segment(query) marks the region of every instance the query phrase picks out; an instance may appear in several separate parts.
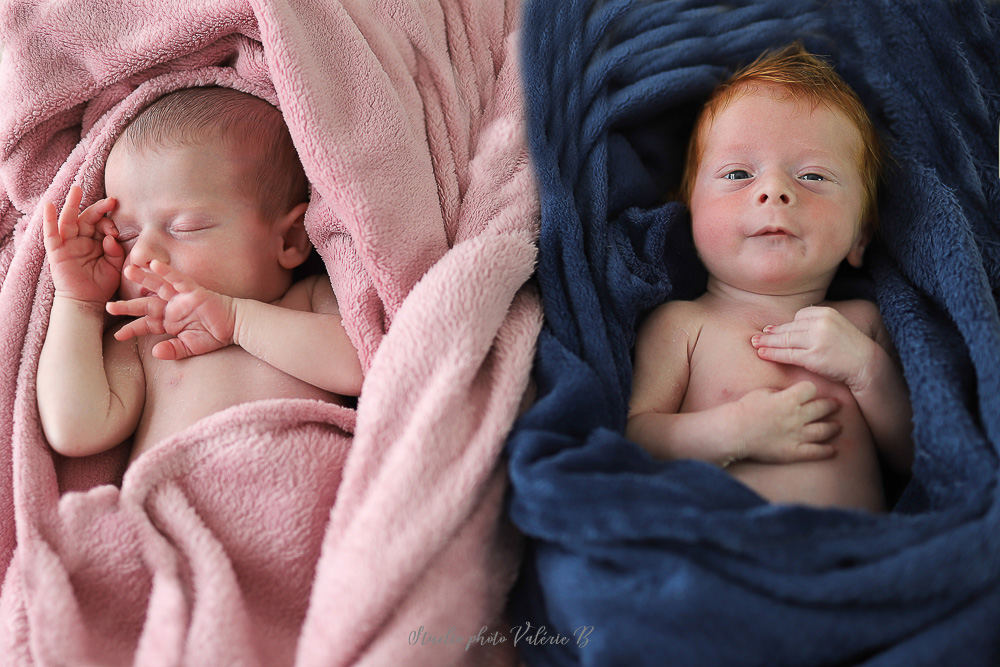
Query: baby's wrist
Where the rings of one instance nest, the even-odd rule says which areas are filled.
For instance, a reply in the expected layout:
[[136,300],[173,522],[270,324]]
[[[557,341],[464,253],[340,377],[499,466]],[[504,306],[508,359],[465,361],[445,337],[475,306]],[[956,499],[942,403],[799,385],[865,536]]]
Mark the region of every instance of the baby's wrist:
[[855,395],[864,393],[870,388],[874,371],[877,367],[880,361],[879,356],[885,353],[881,346],[869,339],[869,345],[868,349],[859,362],[856,372],[845,383],[850,391]]
[[230,320],[232,324],[231,344],[242,347],[242,341],[246,341],[246,328],[250,319],[248,316],[248,309],[252,309],[252,300],[240,298],[229,297],[229,306]]
[[719,464],[724,468],[749,458],[751,445],[749,435],[752,418],[749,407],[742,399],[721,406],[726,414],[720,414],[716,424],[724,431],[720,435],[719,442],[725,443],[725,449],[721,454]]
[[64,293],[60,293],[58,290],[55,292],[53,306],[60,304],[64,307],[70,308],[88,314],[92,314],[103,319],[105,312],[107,301],[93,301],[82,299]]

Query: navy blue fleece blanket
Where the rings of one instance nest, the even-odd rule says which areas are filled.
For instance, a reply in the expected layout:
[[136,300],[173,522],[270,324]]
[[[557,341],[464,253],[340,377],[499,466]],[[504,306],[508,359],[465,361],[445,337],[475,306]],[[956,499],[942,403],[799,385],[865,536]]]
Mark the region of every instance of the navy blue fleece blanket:
[[[542,229],[538,276],[547,319],[536,360],[537,402],[518,422],[508,444],[512,484],[510,512],[529,542],[524,572],[512,606],[513,624],[530,628],[517,645],[527,665],[1000,665],[1000,498],[998,492],[1000,429],[1000,182],[997,175],[1000,96],[1000,6],[974,0],[909,2],[862,0],[814,4],[788,0],[753,2],[530,0],[526,9],[523,53],[533,155],[542,193]],[[662,198],[678,179],[684,147],[696,109],[717,82],[762,51],[797,39],[830,58],[868,106],[894,157],[880,200],[882,242],[870,252],[864,272],[838,278],[837,290],[868,295],[879,303],[912,392],[916,457],[911,480],[903,480],[893,512],[882,515],[770,505],[716,467],[695,461],[656,462],[623,436],[632,379],[631,352],[637,324],[654,305],[669,299],[694,297],[705,278],[692,251],[685,209]]]

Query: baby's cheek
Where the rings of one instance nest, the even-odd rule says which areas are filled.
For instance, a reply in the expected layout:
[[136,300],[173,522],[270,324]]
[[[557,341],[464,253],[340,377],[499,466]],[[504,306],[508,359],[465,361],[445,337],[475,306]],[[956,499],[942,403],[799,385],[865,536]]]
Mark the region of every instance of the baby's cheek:
[[723,225],[718,225],[699,219],[692,229],[695,246],[698,252],[699,256],[713,256],[720,252],[724,251],[727,245],[730,241],[730,235]]

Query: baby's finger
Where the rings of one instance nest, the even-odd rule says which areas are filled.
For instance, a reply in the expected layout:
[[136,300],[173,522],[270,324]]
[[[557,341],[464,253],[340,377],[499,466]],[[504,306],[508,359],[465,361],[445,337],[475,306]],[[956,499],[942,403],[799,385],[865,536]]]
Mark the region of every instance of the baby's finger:
[[176,293],[172,286],[147,268],[134,265],[125,266],[124,274],[126,278],[157,294],[163,301],[169,301]]
[[807,403],[815,398],[817,394],[817,389],[814,383],[807,380],[803,380],[787,388],[783,391],[800,405]]
[[126,316],[137,317],[149,315],[158,316],[162,316],[164,307],[164,303],[159,297],[152,296],[126,300],[114,301],[106,303],[106,309],[109,314],[119,316]]
[[767,333],[754,335],[751,339],[752,345],[758,349],[765,347],[788,348],[794,348],[803,349],[810,346],[811,340],[808,332],[804,330],[789,330],[777,332],[773,331]]
[[840,406],[839,402],[834,399],[825,398],[813,400],[801,405],[801,413],[805,423],[814,422],[825,418],[833,414],[839,410]]
[[834,457],[838,451],[834,446],[828,444],[812,443],[804,443],[796,446],[796,456],[798,461],[814,461],[828,459]]
[[115,332],[114,337],[120,341],[125,341],[131,338],[151,334],[157,333],[151,325],[149,321],[145,316],[127,323],[117,331]]
[[115,208],[115,201],[111,198],[106,198],[98,201],[80,212],[77,218],[77,222],[81,234],[85,236],[93,236],[96,229],[102,233],[100,222],[105,219],[105,215]]
[[51,202],[46,202],[43,208],[43,240],[47,252],[51,253],[62,245],[63,241],[58,225],[58,213],[55,205]]
[[809,329],[812,324],[813,317],[795,319],[789,322],[778,324],[771,324],[762,328],[762,333],[767,334],[773,334],[797,331],[805,331]]
[[802,432],[802,437],[810,443],[824,443],[840,434],[842,429],[841,425],[835,422],[813,422],[805,427]]
[[114,266],[120,270],[124,263],[124,250],[114,237],[109,235],[104,235],[102,242],[102,247],[107,258]]
[[186,275],[168,264],[159,260],[154,259],[150,263],[149,269],[166,282],[170,284],[177,293],[185,293],[193,291],[200,286]]
[[96,230],[105,237],[110,236],[116,238],[118,238],[119,233],[112,219],[103,216],[95,225]]
[[59,216],[59,229],[63,239],[76,237],[79,233],[79,228],[77,222],[80,211],[79,207],[83,196],[82,189],[78,186],[73,185],[70,189],[65,203]]
[[152,349],[152,353],[155,358],[163,360],[177,360],[192,356],[187,347],[177,338],[173,338],[157,343]]
[[758,347],[757,351],[759,358],[769,361],[784,364],[801,366],[804,350],[798,348],[770,347]]

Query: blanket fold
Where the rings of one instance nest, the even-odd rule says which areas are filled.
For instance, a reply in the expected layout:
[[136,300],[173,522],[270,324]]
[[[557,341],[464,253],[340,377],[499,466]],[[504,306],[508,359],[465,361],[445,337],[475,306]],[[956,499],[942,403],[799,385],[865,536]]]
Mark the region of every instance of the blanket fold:
[[[4,664],[277,665],[418,664],[511,664],[510,647],[414,646],[408,637],[419,628],[470,635],[499,620],[516,571],[517,543],[500,514],[507,477],[497,462],[525,390],[541,318],[538,294],[525,284],[535,267],[538,197],[528,159],[517,58],[518,2],[400,0],[309,3],[272,0],[114,4],[60,0],[8,0],[0,4],[0,96],[9,101],[0,108],[0,516],[0,650]],[[53,295],[41,238],[41,203],[62,201],[73,183],[83,187],[86,203],[102,197],[104,164],[118,133],[151,101],[180,87],[222,85],[260,96],[281,108],[313,189],[306,227],[330,274],[347,331],[360,355],[366,379],[356,410],[323,403],[279,398],[235,406],[177,433],[126,468],[127,445],[88,459],[67,460],[48,449],[37,416],[34,379]]]
[[[511,461],[511,514],[530,541],[513,620],[572,638],[568,643],[518,645],[527,664],[803,665],[808,664],[995,664],[1000,656],[995,630],[1000,616],[1000,499],[997,495],[1000,436],[1000,320],[996,311],[1000,284],[1000,188],[996,171],[1000,85],[995,48],[1000,32],[998,5],[990,2],[818,3],[617,0],[609,2],[532,0],[526,7],[523,53],[531,147],[543,199],[538,278],[546,316],[536,358],[537,404],[518,421],[507,446]],[[641,316],[663,300],[693,298],[705,287],[682,206],[661,202],[679,180],[684,147],[699,106],[717,82],[764,51],[796,40],[829,57],[871,110],[893,157],[880,203],[882,238],[862,275],[842,275],[835,288],[876,297],[897,348],[913,398],[916,459],[912,476],[892,512],[884,515],[771,505],[712,465],[693,461],[657,462],[623,436],[632,377],[630,351]]]

